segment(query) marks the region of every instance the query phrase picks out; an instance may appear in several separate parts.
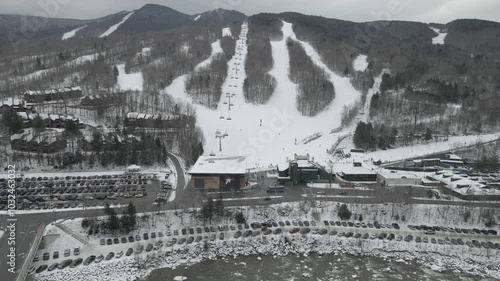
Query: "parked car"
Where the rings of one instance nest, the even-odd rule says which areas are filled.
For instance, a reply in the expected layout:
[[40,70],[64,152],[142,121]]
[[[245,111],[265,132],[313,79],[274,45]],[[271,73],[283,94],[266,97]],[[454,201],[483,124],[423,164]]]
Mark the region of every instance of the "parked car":
[[40,273],[46,270],[48,267],[46,264],[42,264],[44,265],[40,265],[35,271],[36,273]]
[[107,260],[111,260],[114,256],[115,255],[114,252],[110,252],[110,254],[109,252],[105,259]]
[[129,248],[125,254],[126,256],[130,256],[133,252],[133,249],[131,248]]
[[52,271],[56,269],[58,267],[59,263],[56,263],[52,264],[49,268],[48,266],[48,271]]
[[59,257],[59,252],[57,251],[56,250],[53,254],[53,259],[58,259]]
[[95,259],[95,263],[100,263],[104,258],[104,257],[102,254],[100,255]]
[[78,256],[80,253],[80,248],[78,247],[73,249],[75,250],[73,251],[75,256]]
[[153,244],[148,244],[148,246],[146,248],[146,252],[150,252],[153,248]]
[[96,257],[97,256],[92,255],[88,257],[87,257],[83,263],[84,266],[87,266],[94,261],[95,261]]
[[71,253],[70,249],[66,249],[65,251],[64,249],[64,257],[69,257]]

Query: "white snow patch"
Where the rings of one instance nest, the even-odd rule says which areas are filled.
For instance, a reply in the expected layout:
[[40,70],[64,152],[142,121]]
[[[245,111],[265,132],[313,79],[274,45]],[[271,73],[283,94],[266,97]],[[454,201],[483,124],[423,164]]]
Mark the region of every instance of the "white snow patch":
[[197,21],[201,16],[202,15],[198,15],[194,20],[195,21]]
[[119,27],[121,25],[127,20],[131,17],[134,12],[130,12],[132,13],[127,14],[120,22],[108,28],[104,33],[99,36],[99,38],[107,37],[108,36],[117,30]]
[[368,66],[367,56],[365,55],[359,54],[353,62],[353,69],[356,71],[360,71],[362,72],[366,70]]
[[227,36],[231,37],[232,35],[230,27],[225,27],[227,28],[223,28],[222,31],[222,36],[225,37],[223,36]]
[[445,39],[447,35],[447,33],[446,32],[442,32],[441,30],[434,28],[431,27],[430,29],[437,33],[438,35],[432,39],[432,43],[436,45],[436,44],[440,45],[444,45],[445,43]]
[[66,40],[74,37],[78,31],[79,31],[87,27],[87,25],[80,27],[70,31],[63,34],[62,39],[62,40]]
[[117,66],[119,72],[117,84],[118,84],[118,88],[122,90],[133,90],[142,91],[143,89],[143,76],[142,72],[133,73],[127,74],[125,71],[125,64],[121,64]]

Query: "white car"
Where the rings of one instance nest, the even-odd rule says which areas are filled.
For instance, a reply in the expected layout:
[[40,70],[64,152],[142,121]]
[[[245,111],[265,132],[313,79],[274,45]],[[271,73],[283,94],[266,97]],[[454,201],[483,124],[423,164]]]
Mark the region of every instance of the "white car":
[[123,251],[121,251],[116,254],[116,258],[121,258],[123,254]]

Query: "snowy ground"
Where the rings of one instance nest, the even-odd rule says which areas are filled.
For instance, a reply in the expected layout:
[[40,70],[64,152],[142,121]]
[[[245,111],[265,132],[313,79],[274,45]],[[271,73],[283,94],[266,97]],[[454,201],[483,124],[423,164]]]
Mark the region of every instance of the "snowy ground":
[[367,56],[365,55],[359,54],[353,62],[353,68],[355,71],[359,71],[362,72],[366,70],[368,66]]
[[[207,242],[208,249],[204,249],[204,242],[180,245],[176,244],[170,247],[164,246],[159,250],[121,258],[71,269],[57,270],[35,275],[35,280],[41,281],[106,280],[115,281],[132,280],[136,277],[144,277],[157,268],[168,267],[172,268],[205,260],[229,256],[260,254],[285,255],[289,253],[306,254],[312,252],[338,254],[348,253],[375,256],[397,260],[401,262],[416,260],[438,270],[449,268],[462,272],[469,271],[475,274],[496,278],[500,278],[500,268],[497,262],[500,250],[473,248],[457,245],[443,245],[427,243],[403,242],[380,240],[345,238],[328,235],[309,234],[305,235],[287,233],[292,227],[283,227],[283,234],[233,239],[234,231],[226,231],[224,241]],[[315,220],[320,229],[357,232],[370,234],[384,232],[404,236],[408,234],[424,235],[423,233],[409,230],[405,224],[425,224],[469,228],[484,228],[481,208],[472,208],[460,206],[384,204],[365,205],[349,204],[349,208],[354,215],[362,214],[365,222],[376,220],[383,224],[396,222],[395,216],[404,217],[406,222],[399,221],[401,229],[340,228],[322,225],[322,220],[338,220],[335,202],[318,202],[319,206],[314,207],[307,201],[266,206],[238,207],[250,223],[256,221]],[[178,230],[184,227],[202,226],[201,222],[188,211],[169,211],[160,216],[151,216],[145,220],[140,220],[141,230],[134,231],[133,235],[155,231]],[[97,237],[91,237],[87,246],[82,246],[80,257],[85,258],[90,254],[105,255],[111,251],[126,251],[129,247],[136,248],[139,243],[145,246],[149,243],[161,240],[166,244],[172,237],[158,238],[144,242],[99,246],[99,238],[113,238],[109,234]],[[39,255],[48,250],[57,250],[61,253],[68,247],[75,247],[68,243],[72,239],[62,235],[60,243],[56,240],[48,249],[39,251]],[[64,222],[66,226],[83,235],[87,234],[80,227],[81,221],[77,219]],[[498,242],[498,236],[483,236],[477,240]],[[235,225],[234,220],[220,220],[213,225]],[[470,212],[470,219],[465,223],[462,215],[466,212]],[[442,238],[440,233],[430,237]],[[450,232],[449,237],[459,236]],[[35,263],[36,267],[44,262]],[[476,239],[471,237],[464,240]],[[59,258],[60,262],[66,258]]]
[[227,28],[223,28],[222,31],[222,36],[225,37],[223,36],[227,36],[231,37],[232,35],[230,27],[225,27]]
[[117,30],[121,24],[122,24],[131,17],[134,12],[132,12],[128,14],[118,23],[109,27],[104,33],[99,36],[99,38],[107,37],[108,36]]
[[142,91],[143,89],[143,76],[142,72],[139,72],[127,74],[125,71],[125,64],[121,64],[117,66],[119,72],[117,84],[117,87],[122,90],[133,90]]
[[430,28],[439,35],[437,35],[437,36],[432,39],[432,43],[435,44],[444,45],[445,43],[445,39],[447,35],[447,33],[441,31],[441,30],[434,28]]
[[78,31],[79,31],[87,27],[87,25],[80,27],[70,31],[63,34],[62,39],[62,40],[66,40],[74,37]]

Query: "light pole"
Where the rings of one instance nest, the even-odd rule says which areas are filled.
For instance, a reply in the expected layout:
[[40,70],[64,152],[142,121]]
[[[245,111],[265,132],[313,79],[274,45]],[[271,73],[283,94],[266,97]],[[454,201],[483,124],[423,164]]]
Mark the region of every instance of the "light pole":
[[235,94],[226,93],[226,99],[228,99],[228,101],[225,101],[224,104],[228,104],[228,108],[229,112],[231,110],[231,106],[235,106],[233,105],[235,104],[231,103],[231,98],[234,98],[235,96]]
[[215,134],[215,137],[219,139],[219,151],[222,151],[221,142],[223,137],[224,138],[228,136],[228,134],[226,133],[222,134],[218,129]]

